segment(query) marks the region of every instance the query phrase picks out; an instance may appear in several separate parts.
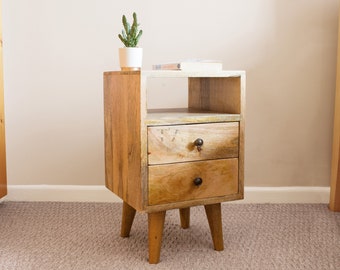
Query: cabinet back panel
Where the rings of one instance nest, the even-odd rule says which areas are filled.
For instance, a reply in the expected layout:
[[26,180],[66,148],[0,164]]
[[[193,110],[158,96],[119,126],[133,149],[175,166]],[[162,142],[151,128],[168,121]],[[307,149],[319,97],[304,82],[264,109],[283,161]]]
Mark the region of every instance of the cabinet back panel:
[[188,102],[188,107],[197,109],[208,110],[221,113],[240,114],[241,112],[241,100],[240,77],[219,77],[215,78],[207,77],[205,78],[189,78],[189,82],[188,85],[189,89]]

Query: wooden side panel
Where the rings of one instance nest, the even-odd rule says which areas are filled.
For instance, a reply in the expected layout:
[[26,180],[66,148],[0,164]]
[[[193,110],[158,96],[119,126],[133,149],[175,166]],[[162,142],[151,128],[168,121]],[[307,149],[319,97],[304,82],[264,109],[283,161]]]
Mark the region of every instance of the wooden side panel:
[[[238,157],[239,135],[239,127],[238,122],[232,122],[228,123],[215,123],[205,124],[185,125],[148,127],[148,152],[149,164],[156,164],[180,162],[204,160],[209,159],[216,159]],[[194,143],[199,138],[203,140],[203,145],[198,149]]]
[[[237,157],[232,159],[225,159],[209,161],[203,161],[173,164],[149,166],[149,204],[152,205],[166,203],[178,202],[217,197],[229,195],[238,193],[238,161]],[[195,178],[202,178],[202,184],[198,186],[193,183]]]
[[340,211],[340,19],[339,19],[338,42],[337,68],[336,90],[335,99],[334,121],[333,138],[332,158],[331,171],[331,182],[330,201],[329,208],[334,211]]
[[188,107],[197,109],[214,111],[215,112],[235,114],[241,114],[241,90],[240,77],[232,77],[194,78],[190,77],[188,85],[189,89],[188,98]]
[[241,199],[245,198],[244,197],[244,165],[245,157],[244,159],[245,147],[245,128],[246,106],[246,75],[242,75],[240,78],[240,114],[241,118],[239,124],[239,135],[240,133],[239,142],[239,194],[241,195]]
[[108,72],[104,74],[104,104],[105,138],[105,165],[106,187],[115,193],[127,203],[137,210],[142,210],[143,206],[142,198],[141,169],[141,117],[140,94],[141,84],[139,72]]
[[6,164],[5,131],[4,109],[4,95],[3,74],[3,69],[2,48],[2,29],[1,16],[2,12],[1,3],[0,1],[0,46],[1,44],[0,51],[0,67],[1,65],[0,74],[0,198],[6,195],[7,193],[7,185],[6,168]]

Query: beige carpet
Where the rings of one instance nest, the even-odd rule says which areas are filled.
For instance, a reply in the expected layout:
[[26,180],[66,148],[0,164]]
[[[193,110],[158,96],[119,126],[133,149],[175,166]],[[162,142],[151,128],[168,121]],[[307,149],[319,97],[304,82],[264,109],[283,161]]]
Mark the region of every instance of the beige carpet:
[[147,261],[148,252],[147,235],[147,215],[137,213],[132,229],[130,238],[123,239],[119,236],[121,213],[121,203],[107,203],[9,202],[3,201],[0,205],[0,269],[31,269],[37,270],[64,269],[176,269],[292,269],[340,269],[340,213],[330,212],[324,204],[284,204],[276,205],[222,204],[225,251],[220,252],[214,251],[203,206],[192,208],[190,229],[184,230],[179,227],[179,214],[177,210],[167,211],[160,264],[150,266]]

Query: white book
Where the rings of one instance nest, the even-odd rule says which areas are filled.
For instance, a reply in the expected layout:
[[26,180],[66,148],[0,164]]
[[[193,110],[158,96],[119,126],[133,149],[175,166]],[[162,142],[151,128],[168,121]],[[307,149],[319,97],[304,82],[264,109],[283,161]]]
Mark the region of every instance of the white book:
[[170,63],[158,64],[152,66],[153,71],[154,70],[174,70],[193,71],[221,71],[222,69],[222,62],[213,60],[185,60],[183,61]]

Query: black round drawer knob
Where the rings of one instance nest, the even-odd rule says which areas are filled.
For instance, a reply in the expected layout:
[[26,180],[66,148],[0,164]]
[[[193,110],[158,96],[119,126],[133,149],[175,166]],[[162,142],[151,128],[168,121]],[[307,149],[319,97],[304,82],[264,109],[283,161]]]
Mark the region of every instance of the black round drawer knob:
[[193,181],[196,186],[200,186],[203,182],[202,178],[198,178],[200,177],[196,178],[195,177],[194,181]]
[[198,151],[200,151],[202,146],[204,143],[203,139],[199,138],[197,138],[194,142],[194,144],[197,148]]

